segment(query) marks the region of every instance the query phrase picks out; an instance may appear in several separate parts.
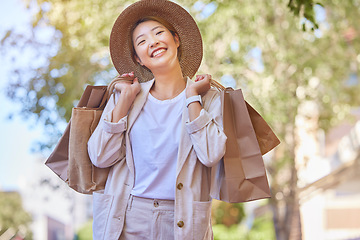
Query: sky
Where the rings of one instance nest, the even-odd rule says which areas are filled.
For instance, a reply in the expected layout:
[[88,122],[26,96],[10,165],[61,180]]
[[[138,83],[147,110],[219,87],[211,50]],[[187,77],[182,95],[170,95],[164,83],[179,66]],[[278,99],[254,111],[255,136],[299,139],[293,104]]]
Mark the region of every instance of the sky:
[[[19,108],[19,104],[10,101],[5,94],[5,88],[8,81],[10,67],[12,63],[5,57],[1,54],[0,59],[0,102],[2,106],[0,110],[0,190],[10,191],[11,190],[18,190],[22,182],[26,181],[27,178],[31,176],[32,167],[35,161],[40,161],[39,155],[31,153],[31,147],[34,142],[42,137],[42,130],[40,126],[35,126],[28,121],[16,115],[12,120],[8,119],[9,114],[16,112]],[[25,9],[21,0],[0,0],[0,40],[4,35],[5,31],[11,27],[15,27],[20,30],[26,26],[30,19],[30,15]],[[20,56],[26,60],[26,55]]]

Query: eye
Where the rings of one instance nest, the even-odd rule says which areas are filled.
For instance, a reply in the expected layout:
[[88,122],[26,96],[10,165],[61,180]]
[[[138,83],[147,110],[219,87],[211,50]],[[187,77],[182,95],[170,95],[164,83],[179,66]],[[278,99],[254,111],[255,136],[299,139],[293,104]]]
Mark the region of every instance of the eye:
[[165,31],[163,30],[159,31],[155,34],[158,35],[159,35],[163,33]]
[[137,46],[141,45],[141,44],[145,43],[145,40],[142,40],[138,42]]

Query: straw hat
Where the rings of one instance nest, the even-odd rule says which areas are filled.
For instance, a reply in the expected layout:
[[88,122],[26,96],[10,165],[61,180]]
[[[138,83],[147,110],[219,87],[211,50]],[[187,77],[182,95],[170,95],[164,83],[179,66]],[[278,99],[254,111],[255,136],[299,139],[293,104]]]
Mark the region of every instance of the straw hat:
[[141,0],[127,7],[119,16],[115,22],[110,37],[110,52],[113,64],[120,75],[124,73],[128,73],[134,71],[140,82],[144,82],[152,79],[153,75],[150,71],[146,70],[133,60],[130,48],[131,48],[131,38],[130,34],[132,26],[140,19],[149,16],[153,16],[162,18],[169,22],[176,30],[180,37],[182,51],[180,59],[180,65],[182,69],[183,75],[192,78],[196,73],[201,63],[203,51],[201,34],[196,23],[190,14],[185,9],[171,1],[163,0]]

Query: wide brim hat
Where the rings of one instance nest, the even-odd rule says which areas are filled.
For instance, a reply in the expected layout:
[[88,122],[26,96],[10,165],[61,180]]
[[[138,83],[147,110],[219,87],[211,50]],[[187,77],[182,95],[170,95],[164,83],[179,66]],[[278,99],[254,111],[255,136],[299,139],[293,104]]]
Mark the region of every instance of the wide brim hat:
[[127,7],[119,16],[115,22],[110,37],[110,54],[114,66],[120,75],[134,71],[140,82],[144,82],[154,78],[153,74],[135,62],[134,62],[131,49],[131,29],[137,21],[145,17],[153,16],[162,18],[169,22],[174,27],[180,38],[181,49],[180,64],[183,75],[192,78],[196,73],[201,63],[203,54],[202,39],[198,26],[193,18],[184,8],[173,2],[165,0],[141,0]]

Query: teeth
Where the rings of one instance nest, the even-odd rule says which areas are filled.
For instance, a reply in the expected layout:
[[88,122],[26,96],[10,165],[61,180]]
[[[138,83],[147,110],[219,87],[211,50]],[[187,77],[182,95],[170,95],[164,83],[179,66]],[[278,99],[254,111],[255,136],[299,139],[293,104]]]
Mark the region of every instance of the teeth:
[[158,50],[153,53],[153,57],[155,57],[159,54],[165,51],[165,49],[162,49]]

